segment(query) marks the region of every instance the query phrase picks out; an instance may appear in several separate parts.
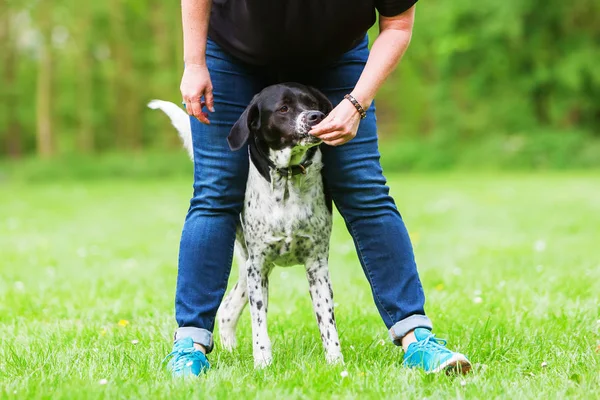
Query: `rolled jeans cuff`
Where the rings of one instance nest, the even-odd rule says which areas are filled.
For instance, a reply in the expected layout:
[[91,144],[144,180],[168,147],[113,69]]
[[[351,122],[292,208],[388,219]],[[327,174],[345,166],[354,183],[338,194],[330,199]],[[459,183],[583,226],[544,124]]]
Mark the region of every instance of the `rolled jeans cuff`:
[[193,342],[202,345],[206,350],[206,354],[210,353],[213,349],[214,344],[213,341],[213,336],[211,332],[205,329],[193,327],[181,327],[176,330],[174,337],[174,341],[178,341],[180,339],[188,337],[192,338]]
[[425,328],[431,330],[432,326],[431,320],[425,315],[412,315],[398,322],[391,327],[389,331],[391,339],[396,346],[401,346],[401,341],[403,337],[413,330],[417,328]]

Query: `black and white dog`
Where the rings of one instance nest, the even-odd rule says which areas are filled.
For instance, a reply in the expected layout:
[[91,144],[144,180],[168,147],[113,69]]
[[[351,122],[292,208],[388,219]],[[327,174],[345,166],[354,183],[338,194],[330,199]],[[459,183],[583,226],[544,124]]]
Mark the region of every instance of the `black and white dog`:
[[[250,306],[252,324],[254,367],[264,367],[272,362],[271,344],[267,330],[268,278],[274,266],[305,265],[312,301],[328,362],[343,362],[334,314],[333,294],[328,273],[328,252],[332,221],[331,214],[331,203],[326,197],[321,175],[322,163],[319,147],[321,140],[309,134],[311,127],[322,121],[332,108],[330,101],[317,89],[294,83],[271,85],[256,95],[233,127],[227,139],[231,150],[238,150],[248,143],[250,163],[244,206],[237,232],[236,247],[239,259],[239,280],[222,303],[217,314],[222,345],[230,350],[236,346],[235,331],[240,314],[248,301]],[[177,129],[189,154],[193,157],[189,116],[173,103],[155,100],[149,103],[150,108],[163,110]]]

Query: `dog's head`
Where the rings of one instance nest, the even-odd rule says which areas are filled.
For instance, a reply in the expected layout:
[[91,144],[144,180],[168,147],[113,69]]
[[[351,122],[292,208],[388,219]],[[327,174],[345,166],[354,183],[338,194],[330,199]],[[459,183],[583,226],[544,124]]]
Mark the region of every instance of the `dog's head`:
[[307,149],[321,143],[320,139],[308,134],[311,128],[321,122],[332,109],[332,104],[323,93],[314,88],[295,83],[285,83],[267,87],[255,96],[233,127],[227,139],[231,150],[238,150],[253,136],[270,149],[275,151],[287,148],[303,148]]

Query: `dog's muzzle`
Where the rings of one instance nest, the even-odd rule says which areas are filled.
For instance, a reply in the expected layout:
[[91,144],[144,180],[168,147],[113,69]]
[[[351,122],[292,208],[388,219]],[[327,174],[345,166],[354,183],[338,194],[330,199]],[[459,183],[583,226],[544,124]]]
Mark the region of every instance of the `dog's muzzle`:
[[310,111],[305,113],[305,116],[306,124],[312,127],[318,124],[324,120],[326,116],[325,114],[319,111]]
[[325,119],[326,115],[319,111],[306,111],[301,113],[298,117],[296,121],[296,132],[300,135],[302,139],[307,139],[312,144],[317,144],[322,142],[322,140],[308,133],[312,128],[317,125]]

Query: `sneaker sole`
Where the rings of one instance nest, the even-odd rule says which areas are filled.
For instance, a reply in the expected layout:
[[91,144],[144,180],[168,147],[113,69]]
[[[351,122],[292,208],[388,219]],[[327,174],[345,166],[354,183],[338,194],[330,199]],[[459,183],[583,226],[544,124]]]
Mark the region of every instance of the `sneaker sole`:
[[454,354],[451,358],[433,370],[427,373],[436,373],[444,371],[448,374],[467,374],[472,368],[471,364],[465,356],[461,354]]

